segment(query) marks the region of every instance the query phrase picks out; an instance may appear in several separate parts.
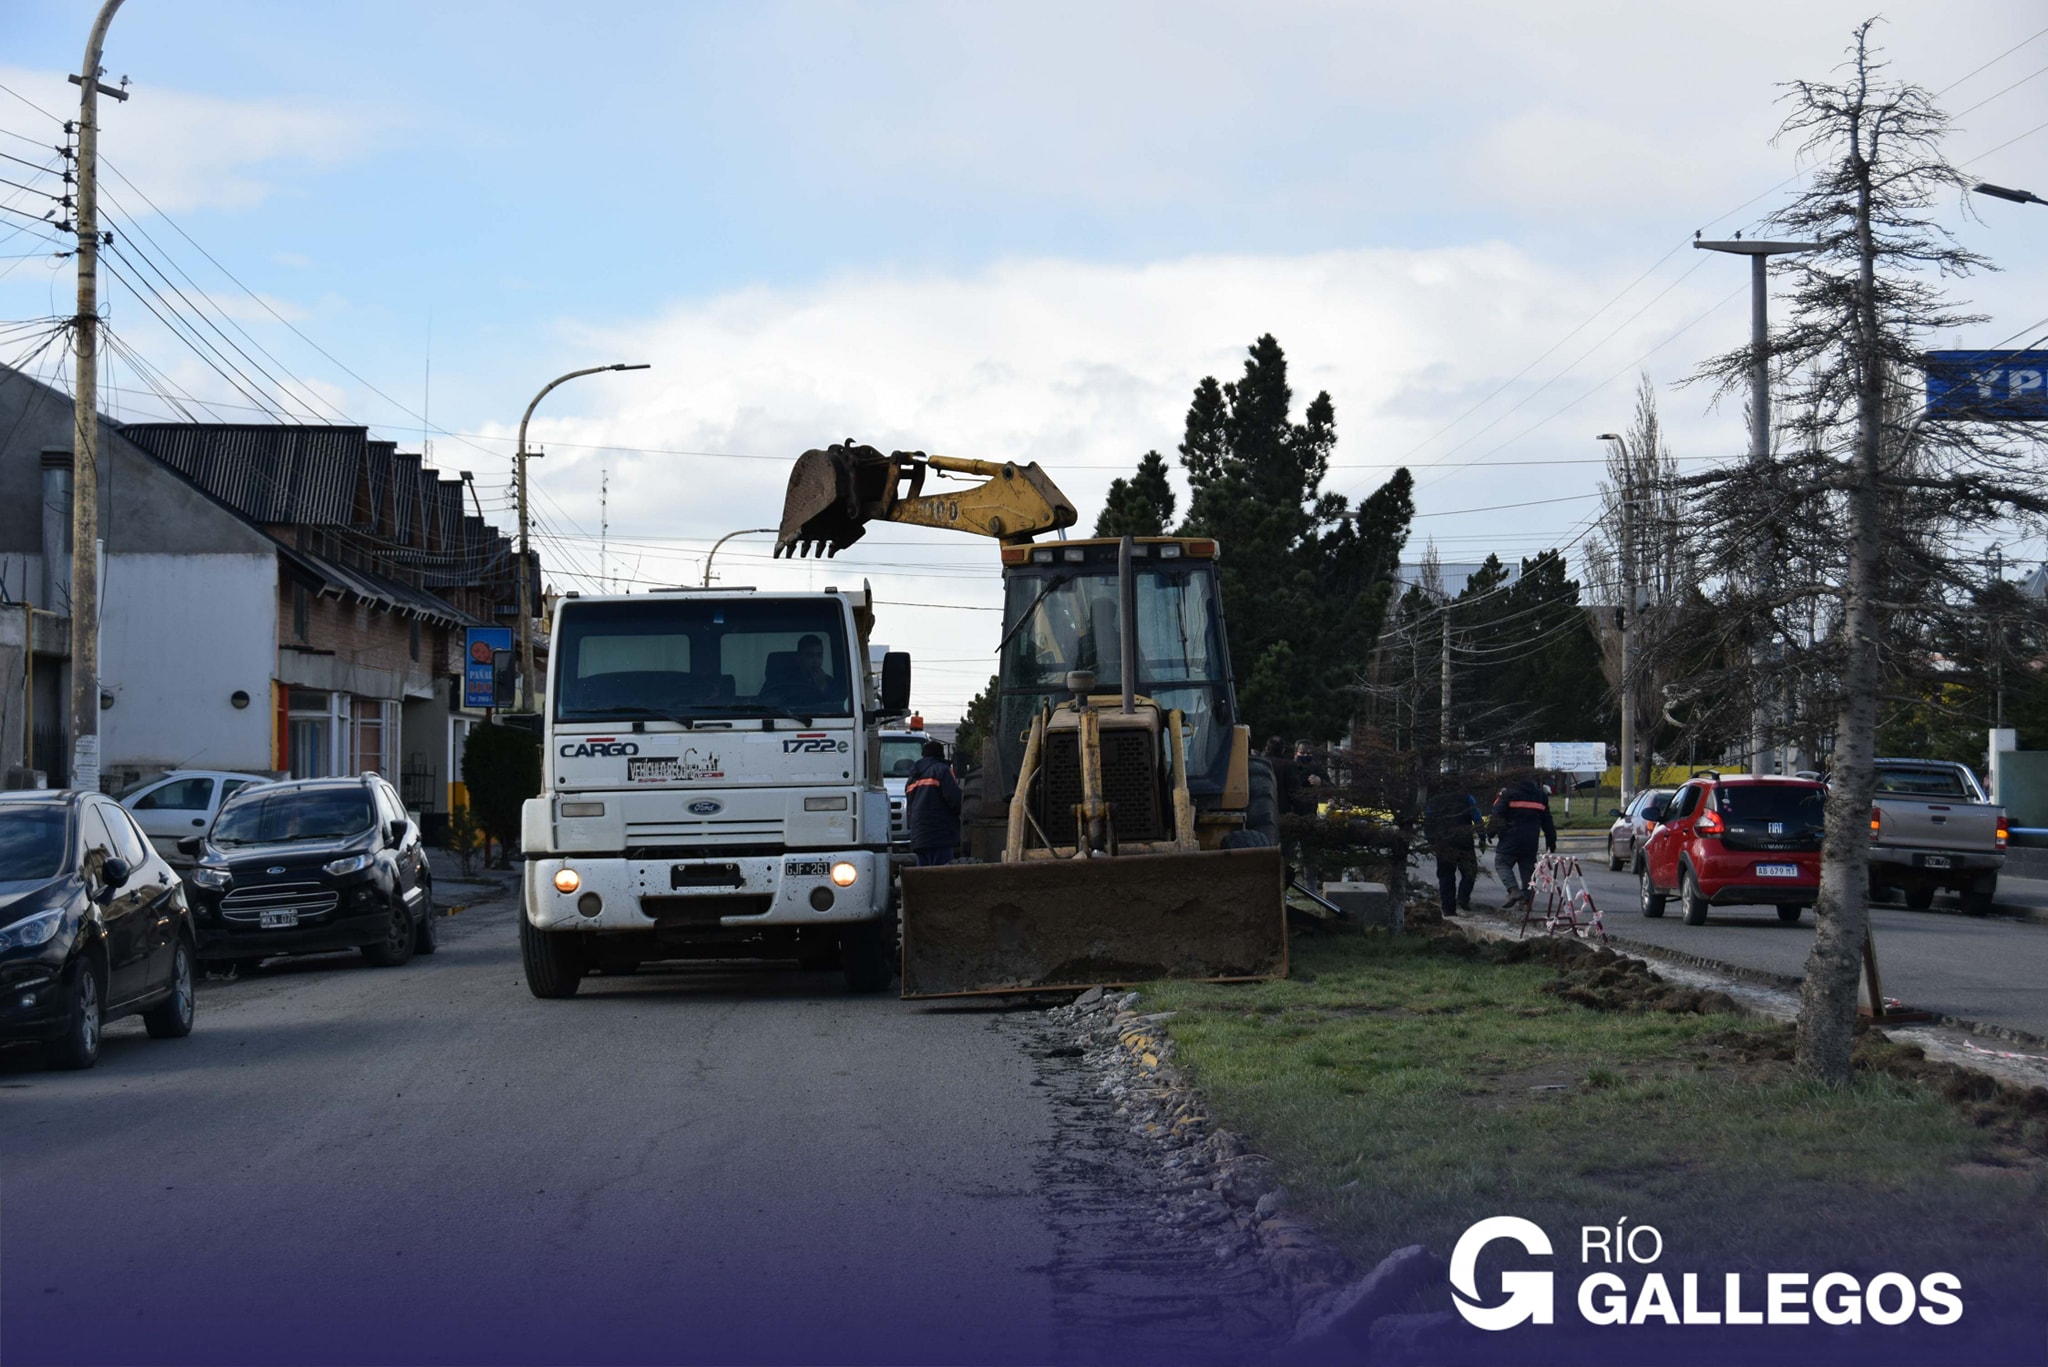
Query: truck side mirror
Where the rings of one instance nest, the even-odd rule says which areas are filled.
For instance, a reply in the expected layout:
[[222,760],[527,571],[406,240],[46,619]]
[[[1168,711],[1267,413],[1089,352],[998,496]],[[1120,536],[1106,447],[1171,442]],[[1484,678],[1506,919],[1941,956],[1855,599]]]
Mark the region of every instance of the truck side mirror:
[[909,710],[911,694],[911,656],[906,652],[891,651],[885,654],[882,665],[880,695],[880,710],[886,713],[899,713]]

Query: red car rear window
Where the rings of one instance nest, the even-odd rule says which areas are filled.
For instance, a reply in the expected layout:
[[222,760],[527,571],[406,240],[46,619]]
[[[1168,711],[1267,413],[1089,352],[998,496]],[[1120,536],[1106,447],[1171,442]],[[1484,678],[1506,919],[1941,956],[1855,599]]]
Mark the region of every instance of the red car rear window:
[[1820,788],[1779,784],[1754,783],[1750,784],[1723,784],[1716,793],[1717,808],[1727,820],[1741,822],[1784,823],[1788,829],[1823,824],[1824,790]]

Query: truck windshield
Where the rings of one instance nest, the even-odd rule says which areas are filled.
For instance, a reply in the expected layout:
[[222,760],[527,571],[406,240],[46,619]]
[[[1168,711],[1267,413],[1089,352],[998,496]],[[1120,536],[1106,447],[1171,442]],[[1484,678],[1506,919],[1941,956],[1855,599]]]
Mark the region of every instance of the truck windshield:
[[908,777],[921,757],[924,739],[919,737],[899,737],[883,736],[881,740],[881,770],[884,777]]
[[694,719],[770,715],[849,716],[853,692],[843,620],[837,601],[672,597],[649,595],[645,600],[565,605],[553,645],[555,681],[553,706],[556,721],[613,721],[635,717]]

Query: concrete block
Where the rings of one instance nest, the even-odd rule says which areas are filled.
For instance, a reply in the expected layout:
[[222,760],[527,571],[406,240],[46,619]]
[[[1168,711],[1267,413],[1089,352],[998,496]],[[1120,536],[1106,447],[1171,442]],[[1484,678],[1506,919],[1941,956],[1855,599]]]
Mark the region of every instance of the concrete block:
[[1404,928],[1403,909],[1390,894],[1385,884],[1371,882],[1324,882],[1321,888],[1323,897],[1346,913],[1359,925],[1385,927],[1397,932]]

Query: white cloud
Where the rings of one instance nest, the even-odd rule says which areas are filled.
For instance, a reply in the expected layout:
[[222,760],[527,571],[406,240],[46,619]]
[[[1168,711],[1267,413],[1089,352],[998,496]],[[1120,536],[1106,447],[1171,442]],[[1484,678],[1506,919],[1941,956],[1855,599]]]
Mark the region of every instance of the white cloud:
[[[121,181],[123,175],[166,212],[250,208],[276,193],[282,175],[294,165],[327,166],[362,155],[388,121],[360,110],[341,110],[309,100],[230,99],[144,84],[131,86],[129,101],[100,100],[101,151],[106,162],[121,174],[103,176],[104,193],[140,218],[149,210]],[[0,65],[0,80],[60,119],[77,117],[77,93],[63,74]],[[46,130],[53,144],[63,136],[53,123]]]

